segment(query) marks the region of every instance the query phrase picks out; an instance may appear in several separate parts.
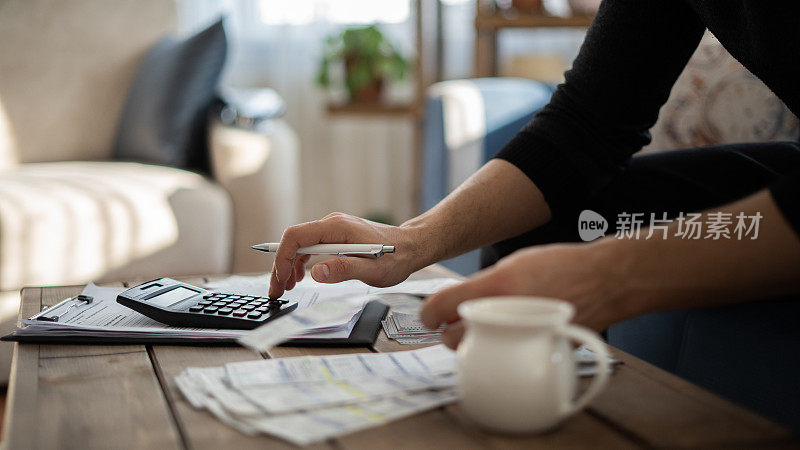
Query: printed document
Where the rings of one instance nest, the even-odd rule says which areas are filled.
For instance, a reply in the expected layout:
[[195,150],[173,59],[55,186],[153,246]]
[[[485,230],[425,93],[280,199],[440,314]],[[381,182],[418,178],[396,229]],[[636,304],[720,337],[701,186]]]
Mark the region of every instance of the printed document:
[[195,408],[208,410],[220,420],[248,434],[268,433],[299,445],[304,445],[381,424],[456,401],[455,382],[455,353],[441,345],[418,350],[385,354],[356,354],[286,358],[232,363],[222,367],[188,368],[174,380],[180,391]]

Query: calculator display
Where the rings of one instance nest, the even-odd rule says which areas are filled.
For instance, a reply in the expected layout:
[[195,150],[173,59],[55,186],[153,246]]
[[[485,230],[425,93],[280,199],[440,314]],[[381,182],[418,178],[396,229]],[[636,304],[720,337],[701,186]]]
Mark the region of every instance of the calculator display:
[[199,294],[199,292],[181,286],[163,293],[154,297],[147,299],[147,302],[163,307],[167,307],[180,301]]

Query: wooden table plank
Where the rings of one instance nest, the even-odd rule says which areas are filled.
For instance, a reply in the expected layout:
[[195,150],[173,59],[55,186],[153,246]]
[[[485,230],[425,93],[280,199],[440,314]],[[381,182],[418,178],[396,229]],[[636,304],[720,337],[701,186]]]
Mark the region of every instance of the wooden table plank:
[[[38,396],[39,345],[35,344],[22,345],[14,342],[10,382],[7,396],[8,400],[3,429],[3,441],[8,448],[33,448],[36,433]],[[27,288],[22,290],[20,311],[18,319],[31,316],[41,309],[42,288]]]
[[[111,448],[123,446],[166,448],[182,448],[176,426],[172,420],[148,356],[143,346],[89,346],[16,344],[15,391],[12,398],[13,409],[9,415],[12,419],[6,437],[11,448],[55,448],[67,446],[78,448]],[[79,287],[60,287],[40,290],[39,300],[35,301],[26,293],[20,313],[26,317],[38,311],[42,304],[51,305],[80,291]]]
[[556,428],[545,433],[513,435],[494,433],[482,429],[466,415],[464,411],[457,404],[446,407],[445,411],[451,421],[471,437],[484,443],[486,447],[496,449],[540,449],[563,448],[572,449],[581,448],[604,449],[623,449],[642,448],[642,446],[610,427],[605,423],[585,412],[574,415],[566,420]]
[[[168,346],[153,346],[153,353],[167,387],[166,392],[173,405],[175,413],[183,428],[187,441],[187,447],[195,449],[211,449],[228,448],[245,449],[268,448],[295,448],[289,444],[268,436],[248,436],[218,420],[210,412],[195,409],[181,395],[174,383],[174,378],[187,367],[200,367],[217,366],[232,362],[260,359],[259,356],[241,347],[204,347]],[[327,444],[317,448],[330,448]]]
[[591,405],[591,409],[597,416],[638,437],[649,445],[657,447],[726,446],[740,443],[783,440],[793,436],[790,431],[676,376],[670,374],[615,348],[614,355],[625,363],[615,373],[609,386]]

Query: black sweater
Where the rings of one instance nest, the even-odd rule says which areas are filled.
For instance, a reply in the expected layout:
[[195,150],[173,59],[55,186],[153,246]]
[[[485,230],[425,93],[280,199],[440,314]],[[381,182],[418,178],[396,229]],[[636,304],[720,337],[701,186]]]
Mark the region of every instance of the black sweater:
[[[714,34],[731,55],[765,83],[796,115],[800,116],[800,0],[604,0],[575,61],[548,104],[496,155],[522,169],[543,193],[554,214],[577,205],[606,186],[614,176],[624,169],[626,161],[650,141],[649,130],[656,121],[660,107],[667,101],[671,88],[696,48],[706,27]],[[800,234],[800,173],[781,179],[770,187],[773,197],[789,222]]]

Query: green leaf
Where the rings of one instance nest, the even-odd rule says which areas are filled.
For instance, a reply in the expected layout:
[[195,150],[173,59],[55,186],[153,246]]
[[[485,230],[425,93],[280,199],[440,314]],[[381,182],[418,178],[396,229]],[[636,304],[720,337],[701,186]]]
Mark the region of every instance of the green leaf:
[[351,96],[370,84],[381,79],[393,79],[398,80],[404,78],[407,74],[409,63],[387,39],[376,25],[362,27],[353,27],[345,29],[337,35],[330,36],[325,40],[316,81],[322,86],[330,86],[329,68],[332,63],[338,61],[345,62],[346,72],[345,84]]

